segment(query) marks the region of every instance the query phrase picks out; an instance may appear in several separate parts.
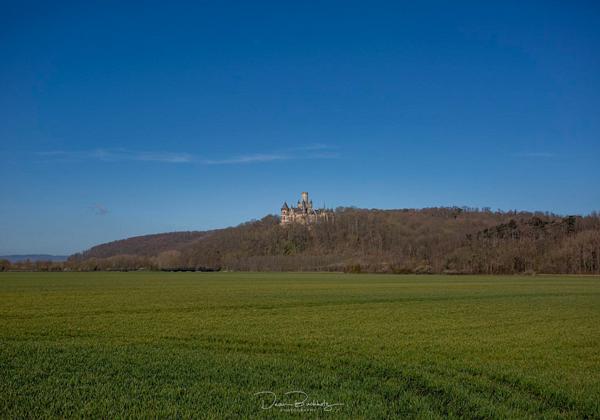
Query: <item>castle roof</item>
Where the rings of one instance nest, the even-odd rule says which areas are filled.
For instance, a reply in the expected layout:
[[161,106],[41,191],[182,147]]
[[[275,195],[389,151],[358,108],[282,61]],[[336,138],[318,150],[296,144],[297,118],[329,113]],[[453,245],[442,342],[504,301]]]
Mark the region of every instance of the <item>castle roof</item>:
[[284,210],[290,209],[289,208],[287,202],[284,202],[284,203],[281,209]]

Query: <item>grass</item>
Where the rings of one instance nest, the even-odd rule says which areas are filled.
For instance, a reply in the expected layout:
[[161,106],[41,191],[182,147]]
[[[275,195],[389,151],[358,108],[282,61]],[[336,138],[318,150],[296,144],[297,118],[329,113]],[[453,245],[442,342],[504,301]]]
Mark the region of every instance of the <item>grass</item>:
[[[339,275],[335,274],[223,273],[5,273],[0,275],[0,418],[29,417],[201,417],[222,418],[324,416],[351,418],[422,417],[536,417],[600,418],[600,277],[553,276],[519,277]],[[290,406],[268,408],[271,395],[254,395],[261,391],[273,391],[282,403],[294,403],[300,395],[283,395],[294,390],[306,392],[310,401],[344,404],[332,407]]]

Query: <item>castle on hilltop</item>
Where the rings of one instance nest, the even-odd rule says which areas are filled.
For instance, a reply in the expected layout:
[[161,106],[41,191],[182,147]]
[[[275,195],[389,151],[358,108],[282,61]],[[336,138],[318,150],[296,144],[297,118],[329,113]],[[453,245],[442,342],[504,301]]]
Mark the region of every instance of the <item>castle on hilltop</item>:
[[314,209],[312,201],[308,197],[308,192],[301,192],[301,200],[298,200],[297,207],[289,207],[285,201],[281,209],[281,224],[283,225],[293,223],[310,224],[322,220],[329,220],[333,218],[333,212],[324,208],[320,209]]

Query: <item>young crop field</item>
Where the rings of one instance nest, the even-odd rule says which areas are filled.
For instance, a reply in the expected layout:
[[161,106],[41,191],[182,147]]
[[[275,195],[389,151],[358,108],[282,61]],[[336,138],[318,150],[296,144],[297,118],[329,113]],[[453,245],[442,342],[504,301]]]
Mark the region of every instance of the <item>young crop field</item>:
[[111,273],[0,273],[0,418],[31,417],[190,417],[229,418],[310,416],[352,418],[431,417],[535,417],[600,418],[600,277],[565,276],[414,276],[266,273],[165,273],[157,272]]

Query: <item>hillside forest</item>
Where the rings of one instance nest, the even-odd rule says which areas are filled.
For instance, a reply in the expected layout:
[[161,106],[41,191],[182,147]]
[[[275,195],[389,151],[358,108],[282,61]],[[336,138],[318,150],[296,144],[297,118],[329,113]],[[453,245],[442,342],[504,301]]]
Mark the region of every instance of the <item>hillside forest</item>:
[[308,225],[296,224],[281,226],[278,217],[272,215],[234,227],[202,232],[177,232],[142,236],[106,243],[72,256],[65,262],[24,262],[13,264],[0,260],[0,270],[81,271],[112,270],[274,271],[332,271],[390,273],[502,274],[525,273],[600,274],[600,217],[596,212],[586,216],[561,216],[549,213],[507,211],[451,207],[447,208],[378,210],[336,208],[333,220]]

